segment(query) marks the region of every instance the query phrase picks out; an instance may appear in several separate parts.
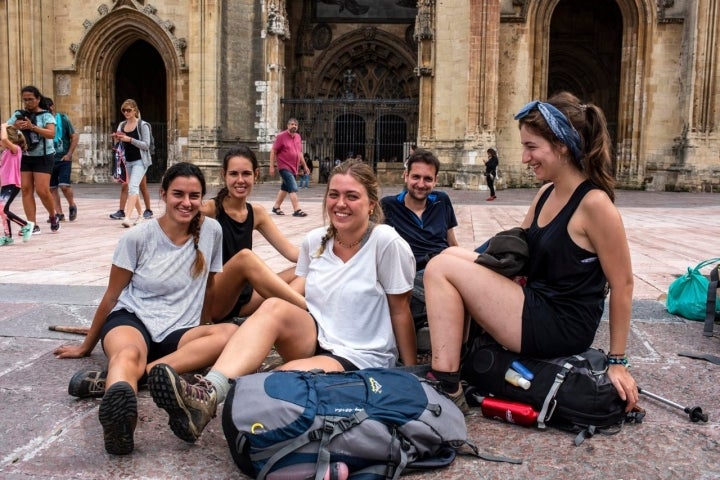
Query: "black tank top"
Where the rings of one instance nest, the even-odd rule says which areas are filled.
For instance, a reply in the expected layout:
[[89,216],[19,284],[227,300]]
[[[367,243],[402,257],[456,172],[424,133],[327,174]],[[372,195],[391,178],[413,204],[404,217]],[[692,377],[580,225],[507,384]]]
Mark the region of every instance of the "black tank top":
[[222,246],[223,250],[223,265],[239,251],[246,248],[252,250],[252,235],[254,224],[254,216],[252,207],[250,203],[246,204],[248,213],[245,222],[240,222],[236,221],[225,212],[221,202],[215,199],[216,209],[216,219],[220,224],[222,228],[223,238]]
[[538,217],[554,186],[550,186],[542,195],[536,207],[533,221],[527,232],[529,251],[528,287],[533,289],[556,307],[570,306],[574,309],[582,305],[595,312],[599,303],[604,304],[606,279],[596,254],[579,247],[571,238],[567,229],[570,220],[584,196],[595,187],[591,182],[586,180],[576,188],[567,203],[554,218],[543,228],[538,226]]
[[[142,160],[141,154],[139,148],[135,146],[130,142],[124,143],[125,161],[130,162],[128,161]],[[137,127],[133,130],[129,132],[124,131],[125,125],[122,130],[126,135],[134,139],[138,140],[140,139],[139,132]]]

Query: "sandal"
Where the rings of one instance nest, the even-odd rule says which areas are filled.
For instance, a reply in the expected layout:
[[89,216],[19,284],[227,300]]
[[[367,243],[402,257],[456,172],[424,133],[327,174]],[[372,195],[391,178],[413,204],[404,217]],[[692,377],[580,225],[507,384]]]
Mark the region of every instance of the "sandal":
[[300,209],[297,209],[292,215],[292,216],[297,217],[303,217],[307,216],[307,213],[306,213]]
[[285,215],[285,213],[279,208],[273,207],[271,211],[277,215]]

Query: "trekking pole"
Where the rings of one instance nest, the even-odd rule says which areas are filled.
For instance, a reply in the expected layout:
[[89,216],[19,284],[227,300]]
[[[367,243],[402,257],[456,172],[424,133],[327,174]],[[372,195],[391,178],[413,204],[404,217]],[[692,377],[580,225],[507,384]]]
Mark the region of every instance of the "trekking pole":
[[708,422],[708,415],[702,412],[702,408],[700,406],[690,407],[685,407],[679,404],[643,389],[638,386],[638,392],[642,394],[666,404],[680,409],[689,414],[689,417],[692,422],[697,422],[701,420],[704,422]]

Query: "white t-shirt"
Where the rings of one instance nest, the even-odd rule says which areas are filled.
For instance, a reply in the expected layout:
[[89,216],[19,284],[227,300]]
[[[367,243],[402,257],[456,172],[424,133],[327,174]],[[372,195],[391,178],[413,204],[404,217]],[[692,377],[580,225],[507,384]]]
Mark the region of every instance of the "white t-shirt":
[[113,311],[125,309],[136,314],[146,327],[154,342],[161,342],[167,335],[176,330],[199,325],[209,272],[222,272],[222,231],[218,221],[205,216],[200,233],[199,248],[205,257],[206,267],[202,274],[193,279],[192,270],[196,254],[192,236],[182,247],[173,244],[155,219],[144,222],[129,231],[121,237],[113,255],[113,265],[133,272],[131,281],[123,290]]
[[296,274],[306,277],[305,295],[309,311],[317,321],[319,346],[354,363],[358,368],[383,367],[394,367],[399,356],[391,322],[387,294],[402,294],[412,289],[415,272],[415,262],[413,254],[407,242],[400,237],[393,228],[386,225],[376,225],[363,247],[346,263],[333,253],[334,238],[328,241],[325,250],[320,257],[316,256],[322,238],[327,231],[325,227],[312,230],[304,239],[296,267]]

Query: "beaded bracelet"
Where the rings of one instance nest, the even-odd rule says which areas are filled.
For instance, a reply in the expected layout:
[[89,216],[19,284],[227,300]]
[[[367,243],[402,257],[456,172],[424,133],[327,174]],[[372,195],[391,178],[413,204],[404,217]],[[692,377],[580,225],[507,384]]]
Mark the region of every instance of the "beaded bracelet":
[[622,358],[608,356],[607,361],[608,365],[622,365],[626,367],[629,367],[629,362],[626,356],[620,357]]

